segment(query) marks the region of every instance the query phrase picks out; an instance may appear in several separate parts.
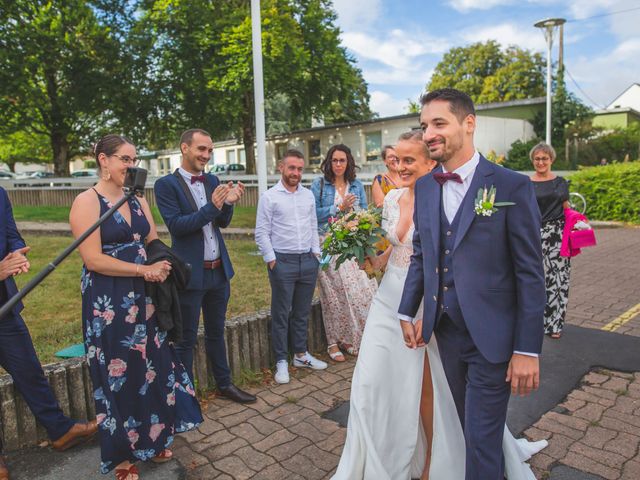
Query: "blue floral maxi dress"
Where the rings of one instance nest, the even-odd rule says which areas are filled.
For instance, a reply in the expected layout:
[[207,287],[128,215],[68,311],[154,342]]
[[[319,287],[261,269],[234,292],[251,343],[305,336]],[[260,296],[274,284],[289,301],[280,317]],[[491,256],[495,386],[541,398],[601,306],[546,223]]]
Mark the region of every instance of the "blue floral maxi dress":
[[[146,297],[144,279],[140,277],[123,277],[109,276],[90,271],[83,266],[81,283],[83,326],[86,352],[93,384],[101,451],[101,473],[107,473],[123,461],[147,460],[159,454],[172,443],[174,434],[190,430],[203,421],[193,387],[183,366],[176,358],[173,347],[166,339],[166,332],[159,330],[151,299]],[[137,200],[133,198],[128,202],[131,213],[131,226],[118,211],[102,224],[100,231],[103,253],[127,262],[142,264],[146,261],[144,240],[151,228]],[[100,216],[112,206],[106,198],[98,194],[101,207]]]

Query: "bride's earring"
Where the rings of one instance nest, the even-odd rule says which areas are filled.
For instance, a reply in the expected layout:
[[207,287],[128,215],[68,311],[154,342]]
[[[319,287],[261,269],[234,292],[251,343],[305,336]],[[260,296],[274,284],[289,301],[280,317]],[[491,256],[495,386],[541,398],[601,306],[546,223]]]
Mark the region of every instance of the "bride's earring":
[[103,171],[102,178],[105,181],[109,181],[111,177],[110,171],[109,170],[105,168]]

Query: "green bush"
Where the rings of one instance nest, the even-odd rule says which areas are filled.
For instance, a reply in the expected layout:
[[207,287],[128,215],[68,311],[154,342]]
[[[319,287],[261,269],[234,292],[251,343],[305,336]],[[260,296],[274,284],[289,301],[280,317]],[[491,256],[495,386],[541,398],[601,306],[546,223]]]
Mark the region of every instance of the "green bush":
[[86,169],[97,168],[97,164],[95,160],[85,160],[84,163],[84,168]]
[[528,171],[533,170],[532,164],[529,156],[530,150],[541,140],[537,139],[533,139],[523,143],[520,139],[512,143],[505,162],[504,162],[503,166],[516,171]]
[[621,221],[635,223],[640,223],[640,161],[621,163],[587,168],[572,175],[570,179],[571,184],[570,190],[581,194],[585,197],[587,204],[586,215],[593,220]]

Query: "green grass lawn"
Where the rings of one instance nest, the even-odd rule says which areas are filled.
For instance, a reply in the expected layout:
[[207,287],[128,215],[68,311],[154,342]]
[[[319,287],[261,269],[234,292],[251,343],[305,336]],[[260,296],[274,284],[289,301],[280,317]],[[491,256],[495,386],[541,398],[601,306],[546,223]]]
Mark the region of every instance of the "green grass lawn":
[[[80,281],[81,259],[76,250],[41,284],[24,299],[25,308],[22,314],[29,328],[39,357],[42,363],[49,363],[56,360],[54,353],[70,345],[82,342]],[[236,274],[231,283],[231,297],[229,305],[228,317],[256,311],[268,307],[270,302],[270,288],[265,267],[261,257],[253,254],[257,250],[254,241],[236,240],[227,244]],[[19,288],[38,272],[72,241],[69,237],[25,235],[25,240],[32,249],[30,253],[31,271],[27,274],[16,277]]]
[[[69,213],[70,207],[42,206],[13,206],[14,216],[17,221],[63,222],[68,222]],[[243,207],[239,206],[234,208],[234,215],[230,227],[241,228],[255,228],[256,207]],[[157,224],[162,224],[164,223],[157,207],[152,207],[152,212],[154,219]]]

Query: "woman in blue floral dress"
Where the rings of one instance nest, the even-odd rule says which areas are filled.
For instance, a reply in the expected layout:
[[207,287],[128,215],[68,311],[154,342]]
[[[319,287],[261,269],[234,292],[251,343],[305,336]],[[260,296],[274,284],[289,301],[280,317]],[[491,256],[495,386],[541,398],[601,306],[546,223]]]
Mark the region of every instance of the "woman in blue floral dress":
[[[170,273],[171,266],[166,260],[145,266],[146,256],[145,243],[157,238],[156,228],[145,198],[131,198],[78,248],[84,262],[81,285],[83,305],[82,316],[85,344],[94,391],[101,449],[101,473],[107,473],[114,468],[117,480],[138,480],[138,471],[134,464],[137,460],[168,461],[172,455],[170,449],[174,434],[195,428],[203,420],[190,378],[176,358],[173,347],[166,338],[166,332],[159,330],[152,301],[145,295],[145,281],[163,282]],[[127,168],[136,164],[136,149],[127,138],[108,134],[97,143],[95,153],[101,176],[95,187],[80,194],[75,200],[70,213],[71,228],[76,239],[124,195],[122,189]]]

